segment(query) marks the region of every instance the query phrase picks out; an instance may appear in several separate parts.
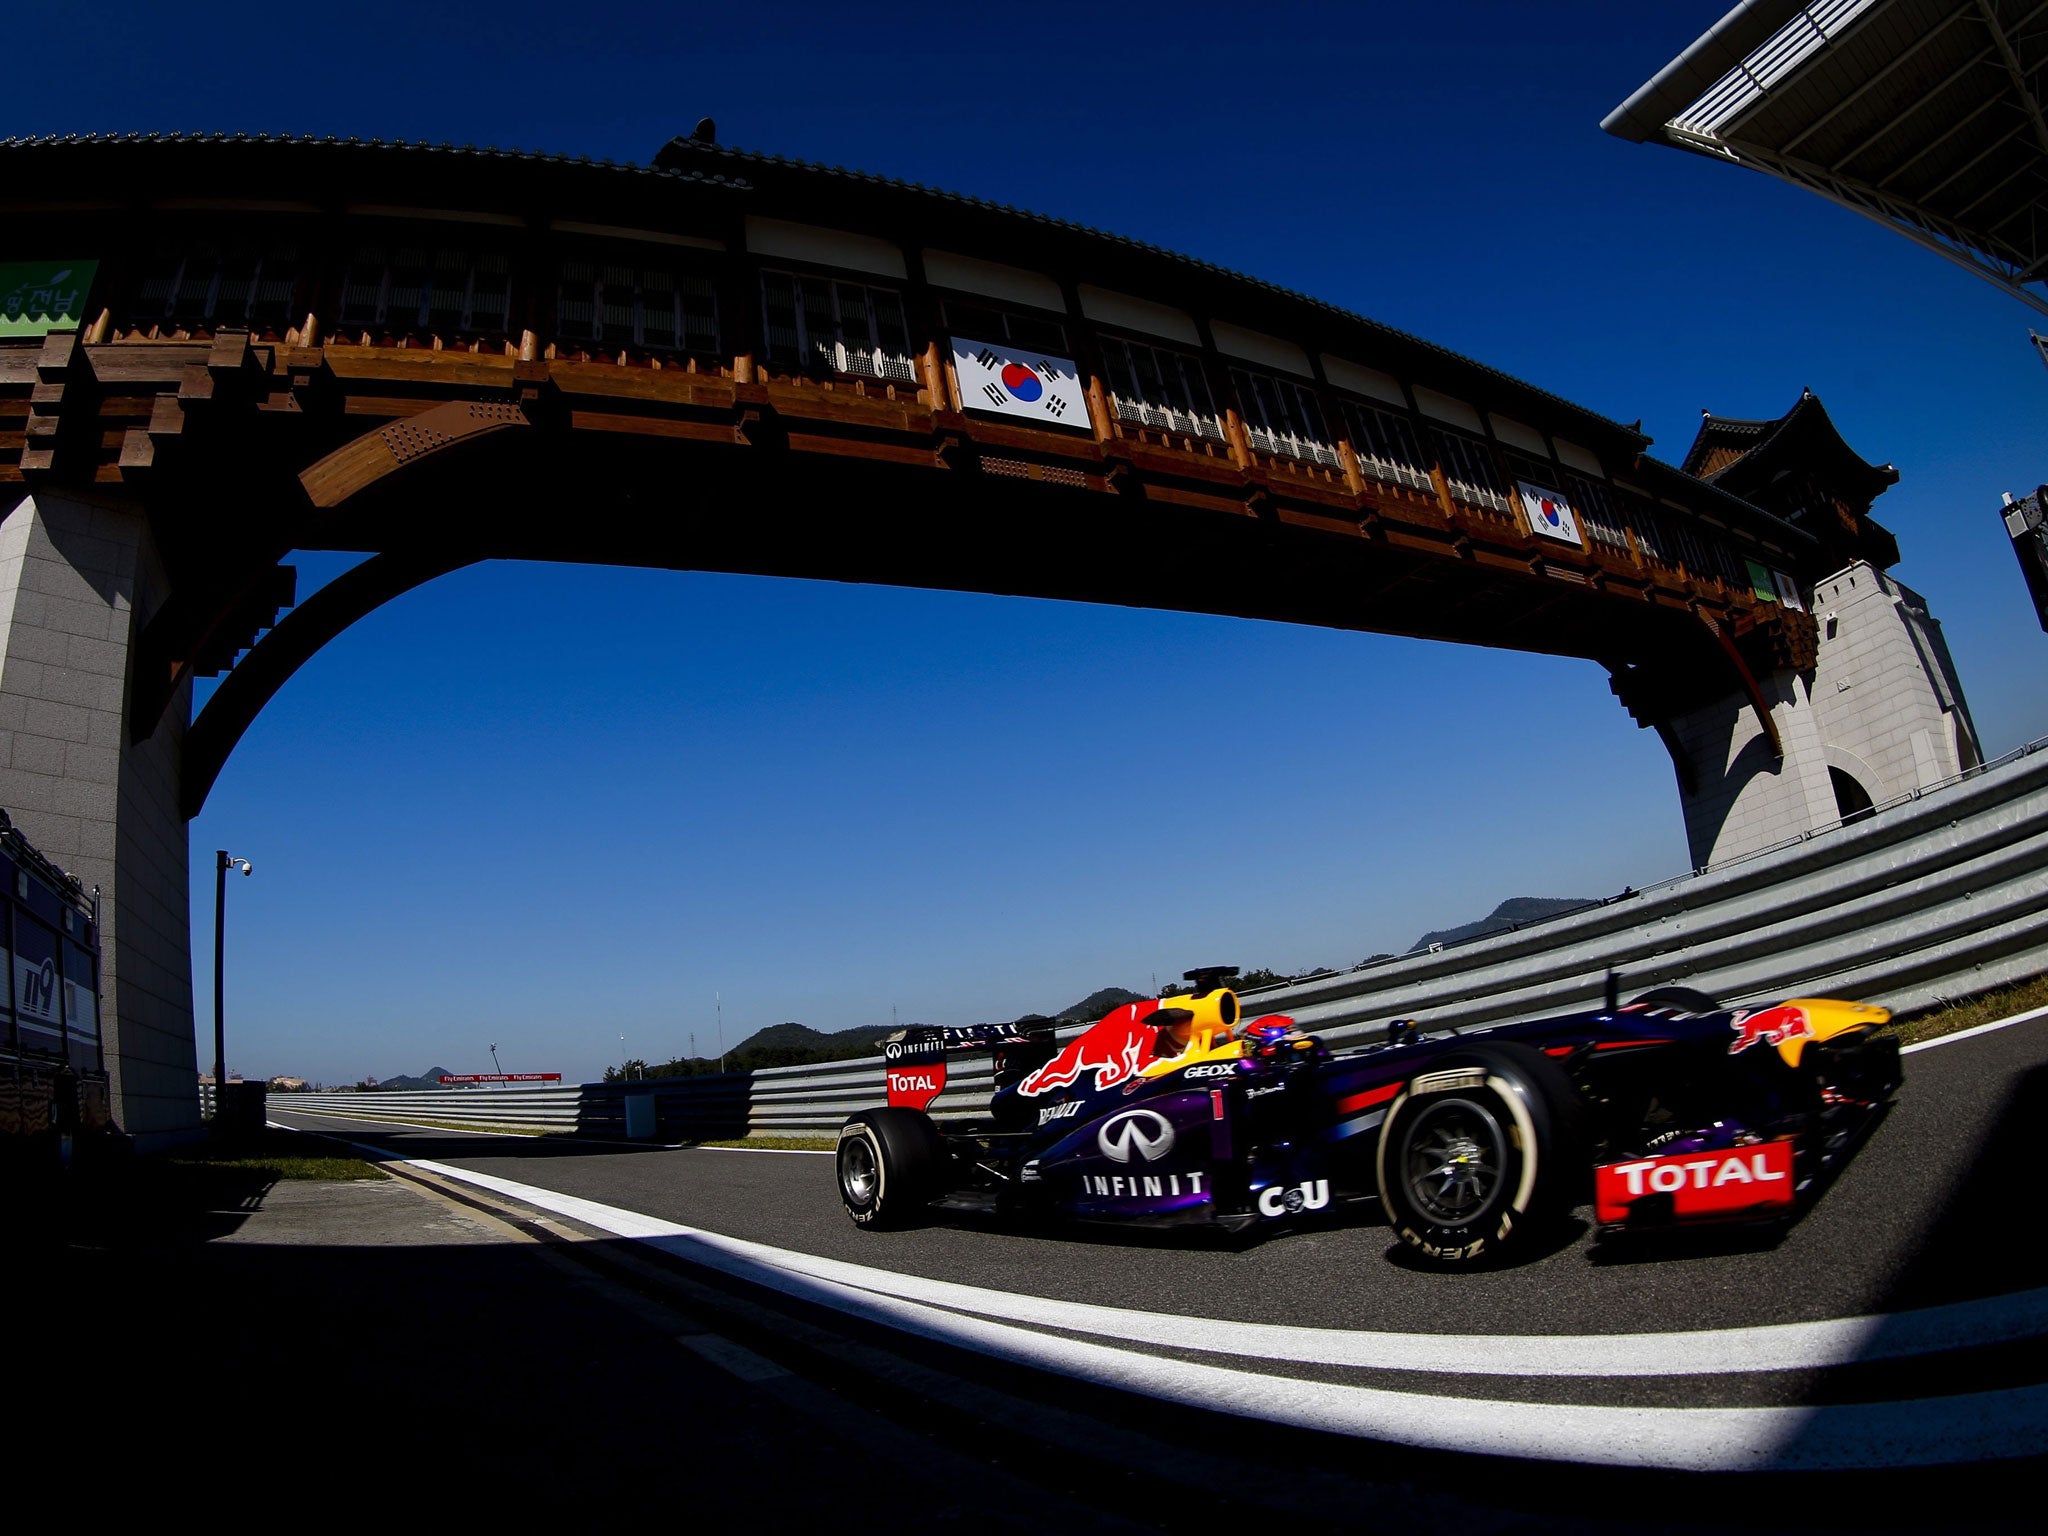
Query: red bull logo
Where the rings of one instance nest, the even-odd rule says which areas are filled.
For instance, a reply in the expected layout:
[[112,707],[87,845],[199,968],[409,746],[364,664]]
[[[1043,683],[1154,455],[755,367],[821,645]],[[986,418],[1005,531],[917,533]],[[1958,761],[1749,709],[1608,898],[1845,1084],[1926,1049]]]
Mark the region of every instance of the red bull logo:
[[1137,1019],[1157,1009],[1157,1002],[1143,1002],[1120,1007],[1068,1045],[1055,1058],[1026,1077],[1018,1086],[1020,1096],[1031,1097],[1073,1085],[1087,1073],[1094,1073],[1089,1088],[1100,1092],[1134,1077],[1150,1057],[1156,1031],[1139,1025]]
[[1731,1020],[1735,1035],[1728,1048],[1730,1054],[1738,1054],[1761,1042],[1775,1047],[1793,1040],[1814,1037],[1815,1030],[1804,1009],[1788,1004],[1757,1011],[1736,1013]]

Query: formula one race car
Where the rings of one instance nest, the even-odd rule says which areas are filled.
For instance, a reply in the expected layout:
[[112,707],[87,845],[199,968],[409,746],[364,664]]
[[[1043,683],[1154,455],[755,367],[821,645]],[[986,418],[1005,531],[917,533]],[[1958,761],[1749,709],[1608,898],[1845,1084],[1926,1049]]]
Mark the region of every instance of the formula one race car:
[[[835,1162],[842,1202],[860,1227],[899,1225],[934,1203],[1150,1226],[1208,1223],[1230,1230],[1327,1208],[1335,1197],[1376,1194],[1398,1239],[1430,1260],[1456,1265],[1513,1251],[1590,1199],[1601,1232],[1782,1220],[1854,1147],[1902,1081],[1896,1039],[1875,1033],[1888,1010],[1841,1001],[1802,998],[1763,1008],[1729,1008],[1686,988],[1659,988],[1621,1006],[1612,980],[1603,1010],[1426,1038],[1412,1020],[1393,1021],[1382,1043],[1338,1054],[1279,1014],[1242,1025],[1230,967],[1189,971],[1192,992],[1124,1005],[1060,1048],[1049,1029],[1000,1025],[910,1028],[885,1043],[889,1106],[855,1113],[841,1129]],[[996,1087],[985,1117],[937,1122],[928,1111],[957,1052],[993,1051]]]

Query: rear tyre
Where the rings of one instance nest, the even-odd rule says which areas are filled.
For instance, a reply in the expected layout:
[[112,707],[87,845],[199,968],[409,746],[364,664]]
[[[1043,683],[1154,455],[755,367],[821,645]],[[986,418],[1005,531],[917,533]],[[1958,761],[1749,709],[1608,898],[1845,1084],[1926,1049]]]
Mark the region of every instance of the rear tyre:
[[1447,1054],[1408,1082],[1390,1108],[1377,1149],[1377,1187],[1390,1224],[1400,1241],[1426,1259],[1445,1265],[1465,1265],[1522,1247],[1555,1229],[1576,1198],[1585,1175],[1576,1092],[1558,1065],[1524,1044],[1505,1042],[1467,1047]]
[[887,1107],[858,1112],[842,1126],[836,1156],[837,1183],[847,1212],[855,1225],[872,1230],[906,1225],[941,1192],[944,1155],[937,1129],[927,1113],[902,1107]]

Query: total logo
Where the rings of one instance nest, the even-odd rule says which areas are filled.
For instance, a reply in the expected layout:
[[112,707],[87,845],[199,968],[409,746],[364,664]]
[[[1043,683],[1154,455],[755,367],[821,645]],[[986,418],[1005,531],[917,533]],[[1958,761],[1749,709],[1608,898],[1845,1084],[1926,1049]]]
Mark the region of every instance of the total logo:
[[1267,1217],[1297,1214],[1306,1210],[1319,1210],[1327,1207],[1330,1201],[1329,1183],[1325,1178],[1290,1186],[1272,1186],[1260,1192],[1256,1202],[1259,1212]]
[[1071,1100],[1063,1103],[1041,1106],[1037,1123],[1042,1126],[1054,1120],[1074,1118],[1081,1105],[1081,1100]]
[[1124,1111],[1107,1120],[1098,1131],[1098,1145],[1103,1155],[1119,1163],[1158,1161],[1168,1155],[1174,1146],[1176,1138],[1173,1126],[1163,1115],[1148,1109],[1133,1109]]
[[1648,1199],[1667,1202],[1669,1215],[1678,1219],[1732,1217],[1788,1208],[1794,1201],[1794,1158],[1792,1141],[1783,1139],[1731,1150],[1711,1150],[1630,1161],[1596,1168],[1595,1215],[1602,1224],[1625,1223],[1634,1217],[1636,1203]]
[[1615,1165],[1605,1171],[1626,1182],[1629,1195],[1638,1196],[1647,1192],[1674,1193],[1689,1186],[1694,1189],[1717,1189],[1730,1184],[1744,1185],[1776,1182],[1790,1177],[1787,1171],[1770,1169],[1765,1151],[1757,1151],[1747,1156],[1737,1155],[1683,1162],[1654,1160]]

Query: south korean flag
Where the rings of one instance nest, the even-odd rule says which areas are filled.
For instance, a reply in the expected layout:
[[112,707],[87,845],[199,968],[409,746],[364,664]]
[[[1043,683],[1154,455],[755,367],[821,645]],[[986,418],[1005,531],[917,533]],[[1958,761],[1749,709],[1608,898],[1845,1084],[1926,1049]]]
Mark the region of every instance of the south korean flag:
[[1073,360],[957,336],[953,340],[953,357],[964,408],[1026,419],[1041,425],[1062,425],[1087,430],[1090,424],[1077,366]]
[[1562,493],[1525,481],[1518,481],[1518,488],[1524,512],[1532,533],[1583,547],[1583,541],[1573,508]]

